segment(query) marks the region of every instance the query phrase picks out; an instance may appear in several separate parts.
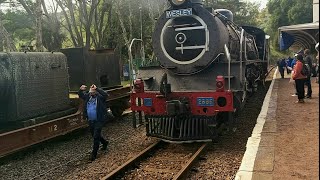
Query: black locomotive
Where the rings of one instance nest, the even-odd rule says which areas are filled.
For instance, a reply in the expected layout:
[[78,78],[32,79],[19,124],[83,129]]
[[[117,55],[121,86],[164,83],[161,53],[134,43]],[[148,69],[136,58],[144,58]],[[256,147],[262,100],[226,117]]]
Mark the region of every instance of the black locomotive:
[[[233,22],[233,15],[231,11],[224,9],[208,9],[203,6],[202,0],[169,0],[170,8],[163,13],[157,22],[153,36],[153,49],[161,66],[145,67],[140,68],[131,98],[131,107],[133,111],[143,111],[147,122],[147,135],[154,136],[171,141],[192,141],[214,139],[222,124],[240,110],[243,105],[247,95],[255,92],[260,84],[263,84],[267,73],[269,45],[265,32],[257,27],[245,26],[240,27]],[[137,103],[140,98],[142,105]]]

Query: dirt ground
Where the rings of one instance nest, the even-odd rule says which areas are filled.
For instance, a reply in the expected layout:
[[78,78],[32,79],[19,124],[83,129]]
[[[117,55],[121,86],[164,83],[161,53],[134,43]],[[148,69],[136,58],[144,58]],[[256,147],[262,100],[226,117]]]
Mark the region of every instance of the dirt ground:
[[275,140],[275,161],[273,175],[273,179],[278,180],[289,180],[302,179],[315,180],[319,179],[319,84],[315,83],[315,79],[312,79],[312,88],[313,90],[312,99],[306,99],[304,104],[298,104],[294,102],[297,101],[297,97],[293,97],[291,96],[295,91],[292,84],[289,84],[289,78],[285,79],[278,79],[279,83],[277,113],[277,134]]

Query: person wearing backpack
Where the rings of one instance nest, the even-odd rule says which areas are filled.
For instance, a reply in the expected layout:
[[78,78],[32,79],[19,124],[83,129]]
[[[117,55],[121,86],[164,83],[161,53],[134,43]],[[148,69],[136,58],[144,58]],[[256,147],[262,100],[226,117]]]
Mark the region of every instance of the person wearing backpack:
[[304,87],[304,86],[307,76],[302,73],[304,66],[303,60],[303,56],[300,54],[298,54],[296,58],[296,64],[294,68],[292,77],[295,82],[296,88],[298,95],[298,101],[295,103],[304,103],[305,92]]
[[309,49],[307,49],[304,51],[305,57],[305,64],[309,66],[308,69],[308,71],[306,75],[307,77],[305,84],[307,85],[308,89],[306,98],[311,98],[312,96],[311,78],[311,70],[313,62],[311,55],[311,53]]

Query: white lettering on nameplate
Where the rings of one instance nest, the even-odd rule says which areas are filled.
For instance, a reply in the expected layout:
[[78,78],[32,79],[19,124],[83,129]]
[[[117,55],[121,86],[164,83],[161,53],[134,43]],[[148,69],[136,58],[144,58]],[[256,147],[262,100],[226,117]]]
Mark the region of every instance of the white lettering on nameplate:
[[189,9],[182,9],[176,10],[166,11],[166,18],[171,18],[183,16],[191,16],[192,14],[192,8],[187,8]]

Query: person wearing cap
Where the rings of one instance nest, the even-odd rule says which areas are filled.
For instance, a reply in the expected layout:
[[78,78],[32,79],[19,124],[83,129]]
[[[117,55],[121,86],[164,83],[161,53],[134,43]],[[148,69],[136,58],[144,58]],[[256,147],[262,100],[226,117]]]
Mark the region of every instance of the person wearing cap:
[[296,58],[297,59],[296,64],[293,71],[293,75],[292,76],[293,80],[295,80],[296,90],[298,94],[298,99],[297,103],[304,103],[304,98],[305,94],[304,85],[307,77],[303,75],[302,74],[301,72],[303,68],[303,56],[300,54],[298,54]]
[[93,149],[90,157],[90,161],[94,161],[96,159],[98,150],[101,142],[103,146],[101,150],[105,150],[107,149],[108,141],[103,138],[101,134],[102,128],[105,122],[106,114],[106,97],[107,99],[108,95],[106,92],[101,89],[96,87],[97,86],[93,84],[90,88],[89,92],[85,91],[87,86],[83,85],[80,88],[80,89],[78,93],[79,97],[84,100],[84,107],[83,116],[88,119],[89,126],[90,132],[93,138]]
[[[313,66],[313,61],[311,55],[311,51],[308,49],[307,48],[304,52],[305,56],[304,60],[307,65],[308,63],[308,65],[310,69],[310,71]],[[311,99],[312,95],[311,77],[311,72],[307,77],[305,84],[306,84],[308,88],[307,93],[306,99],[307,98]]]

